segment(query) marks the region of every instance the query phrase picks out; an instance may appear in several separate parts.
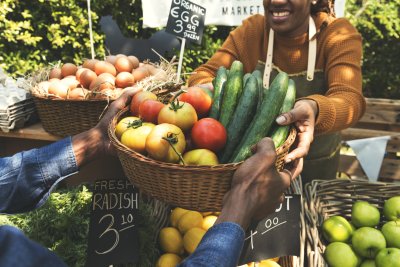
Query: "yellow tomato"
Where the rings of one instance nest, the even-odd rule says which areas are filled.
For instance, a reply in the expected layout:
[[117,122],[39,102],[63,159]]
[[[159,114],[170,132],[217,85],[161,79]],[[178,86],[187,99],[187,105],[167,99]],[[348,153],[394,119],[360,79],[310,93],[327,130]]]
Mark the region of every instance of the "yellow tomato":
[[145,153],[146,149],[146,140],[148,136],[155,126],[154,124],[150,123],[143,123],[142,126],[135,128],[130,128],[123,133],[121,137],[121,142],[126,146],[139,153]]
[[139,118],[138,117],[130,116],[128,117],[126,117],[119,121],[115,129],[115,133],[118,139],[121,139],[122,134],[124,133],[133,122],[139,120]]
[[173,124],[164,123],[155,126],[148,136],[146,142],[146,150],[151,158],[161,161],[172,163],[178,163],[186,145],[185,137],[181,129]]

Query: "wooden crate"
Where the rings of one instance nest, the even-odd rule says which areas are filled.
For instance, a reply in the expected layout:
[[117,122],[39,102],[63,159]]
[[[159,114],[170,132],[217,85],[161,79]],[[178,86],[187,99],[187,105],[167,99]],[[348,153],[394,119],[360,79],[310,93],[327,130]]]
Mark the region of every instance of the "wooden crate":
[[[379,177],[379,181],[395,181],[400,182],[400,100],[366,98],[367,105],[366,112],[356,125],[346,130],[342,131],[342,137],[344,141],[358,139],[382,136],[391,136],[391,138],[388,142],[385,155],[380,172]],[[357,177],[366,177],[355,155],[342,153],[340,159],[339,171],[350,175],[352,178]]]

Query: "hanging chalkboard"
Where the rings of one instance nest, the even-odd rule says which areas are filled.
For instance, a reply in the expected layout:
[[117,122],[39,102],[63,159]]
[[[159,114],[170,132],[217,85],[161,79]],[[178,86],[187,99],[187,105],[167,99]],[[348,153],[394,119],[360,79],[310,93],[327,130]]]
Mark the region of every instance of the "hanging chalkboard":
[[138,233],[135,227],[135,220],[139,205],[138,191],[129,181],[125,179],[119,180],[106,180],[96,181],[93,186],[93,194],[92,198],[89,231],[89,235],[86,267],[99,267],[125,263],[134,263],[138,261],[139,257],[139,244]]
[[239,262],[241,264],[245,264],[251,262],[258,262],[262,260],[271,258],[291,255],[292,256],[300,256],[300,195],[286,195],[284,201],[274,212],[259,222],[258,224],[252,225],[246,233],[245,242]]
[[176,36],[180,37],[198,44],[202,44],[201,43],[204,27],[206,9],[198,5],[186,0],[172,0],[170,11],[166,28],[166,32],[173,34]]

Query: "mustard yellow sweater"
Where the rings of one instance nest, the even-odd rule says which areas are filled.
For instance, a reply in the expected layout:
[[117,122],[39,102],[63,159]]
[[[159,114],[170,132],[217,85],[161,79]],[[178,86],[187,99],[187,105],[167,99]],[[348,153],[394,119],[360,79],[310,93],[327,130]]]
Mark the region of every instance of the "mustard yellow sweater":
[[[315,135],[337,131],[347,128],[358,121],[365,111],[365,100],[362,94],[362,76],[361,71],[362,43],[360,34],[346,19],[330,17],[325,13],[318,13],[314,18],[318,31],[325,20],[329,25],[321,30],[317,39],[317,50],[316,69],[324,70],[328,88],[326,95],[311,95],[306,97],[317,102],[319,110],[315,131]],[[268,43],[269,28],[264,17],[260,15],[254,15],[243,21],[243,24],[231,32],[221,48],[210,58],[206,64],[199,66],[189,80],[189,86],[211,82],[215,75],[217,69],[221,66],[228,68],[234,60],[239,60],[243,63],[245,73],[253,71],[259,61],[265,62]],[[308,33],[294,38],[287,38],[275,35],[273,59],[273,63],[283,71],[289,74],[299,73],[307,70],[308,48]]]

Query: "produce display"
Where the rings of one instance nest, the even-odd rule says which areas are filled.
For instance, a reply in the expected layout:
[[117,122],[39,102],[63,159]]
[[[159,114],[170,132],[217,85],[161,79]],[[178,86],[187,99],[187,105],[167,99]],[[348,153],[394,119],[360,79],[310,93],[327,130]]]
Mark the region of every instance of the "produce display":
[[329,243],[325,249],[324,258],[330,267],[368,267],[372,266],[379,267],[400,267],[400,196],[395,196],[385,201],[383,209],[383,215],[379,212],[378,208],[366,201],[357,201],[352,205],[351,222],[338,215],[327,218],[322,225],[322,233],[325,240]]
[[283,72],[279,73],[273,81],[269,89],[264,89],[262,85],[262,73],[257,70],[251,73],[243,74],[243,64],[239,61],[234,61],[229,70],[220,67],[213,82],[214,88],[213,92],[197,86],[187,88],[183,87],[179,91],[172,93],[170,97],[160,96],[152,92],[146,91],[139,92],[133,97],[129,109],[129,116],[123,118],[116,124],[115,133],[121,143],[132,150],[159,161],[187,165],[217,165],[221,163],[231,163],[240,162],[251,156],[251,147],[264,137],[271,136],[277,148],[288,138],[290,126],[279,126],[275,124],[275,119],[280,113],[289,111],[293,107],[296,94],[294,82]]
[[[198,212],[177,207],[170,213],[168,226],[161,229],[158,238],[158,243],[162,253],[156,264],[157,267],[164,267],[175,266],[181,262],[186,257],[193,253],[206,233],[214,224],[218,217],[219,212]],[[264,267],[281,267],[278,263],[279,258],[274,258],[261,261],[257,266]],[[253,267],[255,263],[250,263],[243,266]]]
[[119,55],[108,55],[105,60],[91,59],[84,59],[82,66],[77,66],[72,63],[65,63],[38,74],[40,82],[36,85],[34,94],[54,99],[69,99],[74,100],[97,99],[113,99],[118,98],[124,89],[135,86],[143,86],[143,82],[148,84],[149,80],[168,81],[168,74],[160,65],[148,62],[139,62],[138,58],[132,55],[117,54]]

